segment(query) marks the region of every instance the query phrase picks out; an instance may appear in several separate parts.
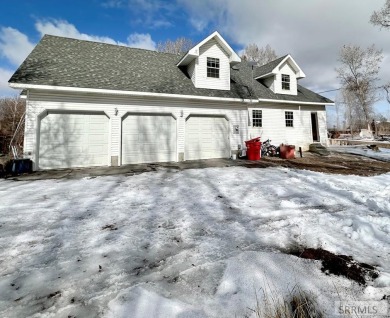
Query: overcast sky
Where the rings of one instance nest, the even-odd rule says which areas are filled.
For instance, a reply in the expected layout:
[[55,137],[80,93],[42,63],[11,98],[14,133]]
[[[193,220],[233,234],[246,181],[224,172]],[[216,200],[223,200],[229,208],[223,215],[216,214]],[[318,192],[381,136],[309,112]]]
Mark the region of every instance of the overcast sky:
[[[0,5],[0,95],[8,95],[14,93],[7,85],[8,79],[40,39],[45,33],[151,49],[155,48],[157,42],[182,36],[191,38],[194,42],[198,42],[217,29],[238,53],[249,43],[255,43],[262,47],[268,44],[275,49],[279,56],[290,53],[304,71],[307,77],[300,83],[318,93],[340,87],[334,68],[338,66],[337,58],[339,49],[345,44],[353,44],[365,47],[374,44],[383,51],[384,58],[382,64],[380,76],[383,81],[390,81],[390,30],[382,30],[369,23],[370,15],[383,6],[385,0],[298,0],[173,0],[169,1],[155,0],[112,0],[100,1],[96,0],[82,1],[20,0],[15,2],[5,1]],[[376,105],[377,109],[389,116],[389,105],[383,100]],[[324,95],[334,100],[336,92],[324,93]]]

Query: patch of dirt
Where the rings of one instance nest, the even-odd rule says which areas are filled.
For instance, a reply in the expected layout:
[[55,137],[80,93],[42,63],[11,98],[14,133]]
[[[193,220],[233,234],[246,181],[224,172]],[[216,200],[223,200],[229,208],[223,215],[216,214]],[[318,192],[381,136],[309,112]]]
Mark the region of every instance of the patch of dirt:
[[140,266],[133,268],[132,272],[137,276],[146,271],[152,270],[161,266],[165,263],[165,259],[163,259],[155,261],[150,261],[146,259],[145,259],[141,262],[144,263]]
[[259,161],[252,161],[254,162],[247,161],[243,166],[250,168],[260,168],[281,166],[283,167],[299,169],[304,169],[312,171],[336,174],[351,175],[370,176],[382,174],[390,172],[390,163],[350,154],[345,154],[333,153],[328,156],[322,156],[311,153],[305,153],[303,158],[298,157],[295,159],[289,159],[287,160],[275,157],[264,157]]
[[56,296],[61,296],[61,292],[60,291],[56,291],[56,292],[51,293],[46,297],[48,298],[52,298]]
[[100,229],[103,230],[109,230],[111,231],[118,230],[118,229],[115,224],[108,224],[104,226]]
[[353,280],[362,285],[366,285],[367,281],[372,281],[378,277],[378,273],[375,269],[375,267],[364,263],[360,263],[353,260],[352,256],[341,255],[337,255],[322,249],[306,248],[299,251],[290,251],[290,254],[301,258],[314,260],[318,260],[322,262],[322,266],[321,270],[328,275],[333,274],[339,276],[343,276],[349,279]]

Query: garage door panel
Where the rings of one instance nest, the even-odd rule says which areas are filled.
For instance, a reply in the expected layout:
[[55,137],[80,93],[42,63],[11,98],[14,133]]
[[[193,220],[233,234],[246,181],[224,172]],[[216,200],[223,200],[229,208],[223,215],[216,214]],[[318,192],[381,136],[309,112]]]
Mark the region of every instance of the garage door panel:
[[39,156],[39,167],[44,169],[49,168],[60,168],[75,167],[98,166],[107,165],[108,161],[108,118],[102,114],[49,114],[41,120]]
[[95,132],[100,134],[102,132],[108,132],[108,127],[102,123],[92,123],[88,125],[88,128],[91,133]]
[[139,163],[176,161],[176,121],[171,115],[130,115],[122,121],[122,163],[125,164]]
[[230,156],[230,151],[228,121],[223,117],[200,116],[195,118],[195,116],[190,118],[186,121],[185,154],[186,160],[206,159],[213,158],[226,158]]

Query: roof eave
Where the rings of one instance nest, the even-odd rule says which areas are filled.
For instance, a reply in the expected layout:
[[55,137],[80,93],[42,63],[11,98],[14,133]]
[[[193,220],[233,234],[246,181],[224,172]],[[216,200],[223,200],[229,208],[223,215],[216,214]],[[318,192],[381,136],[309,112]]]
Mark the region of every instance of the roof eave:
[[272,71],[272,73],[276,73],[277,72],[279,67],[288,60],[292,60],[291,61],[293,65],[292,65],[297,75],[297,79],[305,78],[306,76],[302,70],[289,53]]
[[267,99],[259,98],[258,100],[259,102],[276,103],[289,104],[308,105],[319,105],[330,106],[336,104],[333,102],[322,102],[298,101],[285,100],[271,99]]
[[189,64],[195,58],[199,56],[200,47],[212,39],[215,39],[221,46],[229,55],[229,62],[232,66],[241,62],[241,59],[216,30],[215,32],[210,35],[203,40],[192,48],[189,51],[177,64],[177,66],[184,66]]
[[164,98],[203,100],[217,101],[234,102],[252,103],[254,104],[260,102],[287,104],[314,105],[322,105],[327,106],[334,105],[334,103],[326,102],[312,102],[271,99],[264,99],[260,98],[256,99],[229,98],[225,97],[213,97],[207,96],[187,95],[147,92],[131,91],[127,91],[104,89],[83,88],[77,87],[68,87],[43,85],[16,83],[10,83],[9,86],[16,89],[32,89],[46,91],[77,93],[92,93],[108,95],[119,95],[139,97]]
[[269,77],[274,76],[277,74],[272,72],[271,72],[269,73],[268,73],[258,76],[254,78],[256,80]]
[[200,95],[184,95],[178,94],[160,93],[140,91],[130,91],[122,90],[104,89],[75,87],[60,86],[42,85],[33,84],[16,83],[9,83],[9,87],[16,89],[25,89],[43,91],[61,92],[76,93],[97,94],[108,95],[118,95],[138,97],[165,98],[199,100],[221,101],[230,102],[244,102],[246,103],[255,101],[252,99],[245,98],[225,97],[219,97]]

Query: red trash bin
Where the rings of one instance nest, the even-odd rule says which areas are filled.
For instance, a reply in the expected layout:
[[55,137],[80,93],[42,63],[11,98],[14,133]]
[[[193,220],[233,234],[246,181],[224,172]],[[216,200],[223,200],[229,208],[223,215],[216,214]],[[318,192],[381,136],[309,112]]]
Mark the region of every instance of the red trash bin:
[[261,158],[261,146],[260,137],[258,137],[247,141],[245,141],[247,149],[247,156],[249,160],[260,160]]

